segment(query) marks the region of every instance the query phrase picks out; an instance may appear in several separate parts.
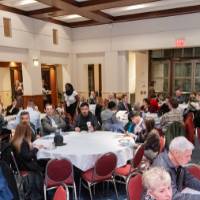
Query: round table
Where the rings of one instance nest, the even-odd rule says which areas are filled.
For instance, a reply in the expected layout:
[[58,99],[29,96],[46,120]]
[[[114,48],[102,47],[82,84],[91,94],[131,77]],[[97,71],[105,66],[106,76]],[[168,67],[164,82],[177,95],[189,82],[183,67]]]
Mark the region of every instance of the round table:
[[134,151],[133,145],[135,140],[130,139],[129,144],[124,146],[119,142],[125,137],[121,134],[110,132],[98,131],[91,133],[83,132],[77,133],[73,132],[63,133],[62,134],[64,138],[64,142],[67,145],[52,148],[53,139],[54,135],[46,136],[38,139],[33,143],[35,144],[44,146],[44,148],[40,149],[37,154],[37,159],[60,159],[65,158],[71,160],[72,164],[81,170],[85,171],[94,167],[95,163],[99,157],[106,153],[111,152],[115,153],[118,159],[117,167],[120,167],[126,164],[128,160],[132,159]]

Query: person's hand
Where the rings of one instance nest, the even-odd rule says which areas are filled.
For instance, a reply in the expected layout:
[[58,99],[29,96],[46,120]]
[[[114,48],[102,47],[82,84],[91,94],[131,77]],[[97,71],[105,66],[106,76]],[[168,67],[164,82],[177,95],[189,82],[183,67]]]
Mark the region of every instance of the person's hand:
[[76,127],[75,130],[75,132],[80,132],[80,128],[78,127]]
[[91,127],[89,129],[90,132],[94,132],[94,128],[91,124]]
[[44,148],[44,145],[34,145],[35,148],[40,149]]
[[39,139],[41,137],[38,133],[36,136],[36,139]]

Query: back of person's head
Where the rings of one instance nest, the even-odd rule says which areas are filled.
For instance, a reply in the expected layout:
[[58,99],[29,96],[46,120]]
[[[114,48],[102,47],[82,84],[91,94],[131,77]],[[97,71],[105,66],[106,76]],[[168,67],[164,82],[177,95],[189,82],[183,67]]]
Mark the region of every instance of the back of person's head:
[[116,107],[116,103],[112,101],[109,102],[107,107],[109,108],[107,109],[114,110]]
[[150,105],[150,102],[148,98],[144,98],[143,101],[145,103],[148,105]]
[[89,104],[87,102],[83,102],[82,104],[81,102],[80,108],[86,107],[85,106],[89,108]]
[[155,128],[155,120],[153,119],[147,119],[146,121],[145,119],[146,132],[148,133]]
[[11,142],[17,151],[20,152],[21,146],[21,145],[24,139],[29,145],[31,142],[31,129],[29,125],[25,124],[21,124],[17,125],[17,126],[15,130],[15,133],[11,141]]
[[179,105],[177,100],[175,98],[171,98],[169,101],[169,103],[171,106],[171,107],[175,109],[178,108],[178,104]]
[[29,100],[27,103],[27,107],[30,107],[34,109],[35,105],[34,101],[33,100]]
[[192,150],[194,149],[194,145],[188,140],[183,136],[181,136],[174,138],[170,143],[169,147],[169,151],[176,151],[183,152],[187,150]]
[[171,187],[171,178],[169,174],[164,168],[160,167],[153,167],[148,170],[144,172],[142,179],[144,187],[147,189],[147,192],[152,191],[164,186],[165,187]]
[[128,120],[131,121],[133,121],[131,119],[133,118],[134,114],[133,110],[132,112],[131,110],[128,114]]

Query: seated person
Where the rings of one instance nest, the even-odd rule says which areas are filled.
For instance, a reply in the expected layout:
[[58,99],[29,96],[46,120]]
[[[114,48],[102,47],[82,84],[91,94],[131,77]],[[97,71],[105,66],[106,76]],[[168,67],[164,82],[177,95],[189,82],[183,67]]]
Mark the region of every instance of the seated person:
[[30,118],[30,122],[33,124],[34,124],[36,130],[40,129],[41,126],[40,121],[40,114],[35,108],[35,102],[34,104],[33,100],[29,100],[27,104],[27,108],[25,110],[21,110],[18,114],[16,118],[16,127],[20,122],[20,116],[21,112],[26,111],[29,113]]
[[149,112],[150,102],[148,98],[144,98],[143,101],[141,108],[141,112],[142,111],[145,113]]
[[14,99],[11,105],[8,106],[6,110],[6,113],[7,117],[9,115],[17,115],[19,111],[19,108],[17,106],[17,101],[18,100]]
[[159,106],[156,98],[151,98],[150,101],[149,112],[152,113],[157,113],[159,109]]
[[3,113],[3,109],[1,105],[0,106],[0,135],[6,135],[9,137],[7,138],[6,136],[6,139],[9,139],[11,132],[11,131],[7,129],[7,122],[4,118]]
[[144,154],[146,158],[150,161],[151,164],[152,162],[155,158],[156,158],[160,151],[160,138],[159,133],[156,129],[152,129],[148,134],[145,140],[144,145]]
[[33,141],[37,138],[39,137],[39,133],[35,128],[34,124],[30,122],[30,118],[29,113],[30,112],[24,111],[20,113],[20,123],[26,125],[30,126],[32,138],[31,140]]
[[132,108],[130,103],[128,103],[128,97],[126,94],[122,96],[122,102],[121,100],[118,104],[118,110],[127,111],[128,112],[132,111]]
[[135,141],[139,143],[143,143],[145,139],[146,132],[146,128],[145,123],[142,117],[141,117],[139,112],[135,111],[134,113],[133,111],[133,115],[131,119],[132,121],[135,125],[134,131],[134,135]]
[[43,191],[42,193],[43,183],[42,170],[40,166],[38,165],[36,156],[38,149],[42,148],[42,146],[37,146],[33,147],[33,145],[31,141],[31,131],[30,126],[22,124],[19,124],[16,128],[14,136],[11,141],[11,143],[14,153],[19,169],[20,170],[28,171],[29,173],[28,177],[29,183],[28,185],[27,183],[27,194],[30,194],[30,199],[38,200],[42,200],[43,198]]
[[102,125],[101,113],[104,108],[104,103],[102,98],[98,97],[96,102],[97,104],[96,105],[95,112],[95,116],[97,119],[100,125],[101,124]]
[[132,110],[130,113],[129,111],[128,118],[128,123],[125,125],[124,130],[129,133],[134,133],[134,129],[135,125],[132,121],[132,116],[133,118],[134,113]]
[[106,108],[103,112],[102,110],[101,116],[102,122],[102,130],[106,131],[123,132],[124,132],[123,124],[116,118],[116,112],[117,110],[116,103],[112,101],[111,100],[108,104],[107,109]]
[[46,104],[45,107],[45,111],[46,115],[41,121],[43,135],[48,135],[52,133],[55,133],[56,131],[56,130],[60,129],[64,130],[66,127],[67,126],[65,121],[60,116],[56,114],[54,110],[52,105],[50,104]]
[[88,131],[92,132],[99,129],[100,127],[96,118],[89,110],[89,104],[85,102],[80,105],[80,113],[77,117],[75,123],[75,131],[77,132],[84,131]]
[[185,166],[187,164],[190,162],[192,154],[194,147],[192,143],[188,141],[185,137],[181,136],[174,138],[171,142],[169,146],[169,152],[166,151],[158,155],[158,157],[154,160],[153,165],[154,166],[164,167],[169,173],[171,177],[172,182],[173,200],[198,200],[200,199],[200,195],[196,194],[182,193],[182,190],[186,187],[199,191],[200,189],[200,181],[196,178],[191,175]]
[[144,173],[142,179],[143,185],[146,191],[146,196],[145,194],[144,200],[172,200],[172,191],[171,182],[171,178],[169,174],[164,168],[158,167],[153,167],[151,168],[145,172]]
[[175,91],[175,99],[177,100],[178,104],[182,104],[186,102],[186,99],[183,95],[182,90],[183,89],[179,88]]
[[178,103],[176,99],[173,98],[169,100],[168,105],[170,110],[169,112],[164,114],[162,117],[160,122],[161,126],[164,126],[168,124],[169,123],[177,121],[183,123],[183,117],[181,112],[177,109],[178,107]]
[[0,200],[19,200],[19,195],[16,180],[14,176],[13,172],[10,167],[5,161],[1,160],[0,163]]

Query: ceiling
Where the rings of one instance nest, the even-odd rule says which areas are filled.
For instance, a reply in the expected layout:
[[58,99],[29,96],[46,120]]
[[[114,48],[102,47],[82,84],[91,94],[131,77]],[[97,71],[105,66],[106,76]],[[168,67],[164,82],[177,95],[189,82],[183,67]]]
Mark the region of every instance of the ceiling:
[[75,27],[87,26],[120,22],[154,18],[171,16],[194,13],[200,12],[200,0],[0,0],[0,10],[3,10],[20,14],[39,19],[74,28]]

